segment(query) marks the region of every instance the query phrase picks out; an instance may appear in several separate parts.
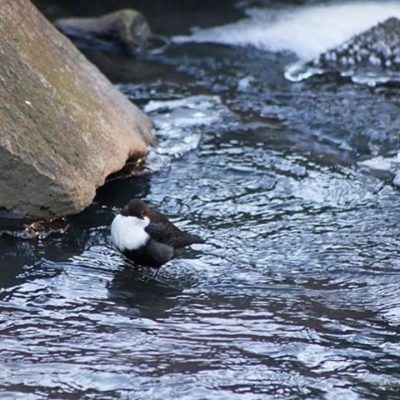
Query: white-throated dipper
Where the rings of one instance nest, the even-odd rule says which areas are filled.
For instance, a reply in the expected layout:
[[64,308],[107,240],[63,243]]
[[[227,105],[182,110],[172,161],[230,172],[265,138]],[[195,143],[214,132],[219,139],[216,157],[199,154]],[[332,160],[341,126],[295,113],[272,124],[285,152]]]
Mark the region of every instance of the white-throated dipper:
[[114,219],[111,226],[111,232],[112,242],[118,250],[135,263],[145,266],[153,267],[157,269],[170,260],[175,256],[176,250],[197,243],[204,243],[204,240],[198,236],[183,231],[170,222],[167,216],[154,209],[149,207],[142,201],[137,199],[133,199],[128,203]]

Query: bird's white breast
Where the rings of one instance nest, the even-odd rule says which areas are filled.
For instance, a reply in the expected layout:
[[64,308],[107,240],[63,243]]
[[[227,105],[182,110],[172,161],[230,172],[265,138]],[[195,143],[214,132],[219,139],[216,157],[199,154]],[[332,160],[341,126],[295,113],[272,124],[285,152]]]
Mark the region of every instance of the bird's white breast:
[[150,237],[144,228],[150,223],[149,218],[146,217],[142,219],[132,216],[124,216],[120,214],[114,218],[111,227],[111,235],[112,241],[117,248],[122,252],[126,250],[136,250],[145,245]]

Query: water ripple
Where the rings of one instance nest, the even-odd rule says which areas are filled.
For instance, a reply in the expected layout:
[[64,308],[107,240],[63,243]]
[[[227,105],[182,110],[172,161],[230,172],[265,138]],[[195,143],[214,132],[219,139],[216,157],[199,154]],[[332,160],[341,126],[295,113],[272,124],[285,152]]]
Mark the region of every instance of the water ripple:
[[[398,398],[399,386],[400,261],[399,192],[386,178],[361,168],[363,155],[390,159],[386,146],[396,140],[389,133],[398,129],[398,101],[395,94],[326,81],[293,85],[281,78],[287,56],[266,54],[255,51],[203,45],[196,47],[174,46],[149,61],[168,66],[162,81],[123,86],[144,103],[155,122],[161,143],[147,166],[153,173],[109,183],[99,191],[94,204],[81,215],[70,218],[70,230],[63,236],[34,241],[0,238],[2,274],[0,285],[0,397],[7,399],[185,399],[189,400],[334,399]],[[154,271],[132,267],[111,247],[108,227],[117,210],[132,197],[140,197],[169,214],[176,225],[205,237],[206,243],[184,251],[161,269],[156,281],[149,279]],[[171,79],[171,65],[177,67]],[[186,76],[176,83],[179,74]]]

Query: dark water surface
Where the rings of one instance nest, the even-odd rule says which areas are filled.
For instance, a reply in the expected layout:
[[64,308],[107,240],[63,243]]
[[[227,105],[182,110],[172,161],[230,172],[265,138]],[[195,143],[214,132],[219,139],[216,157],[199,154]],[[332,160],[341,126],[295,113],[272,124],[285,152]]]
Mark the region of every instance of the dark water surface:
[[[399,191],[391,183],[392,177],[362,170],[357,162],[377,156],[391,157],[398,151],[400,119],[399,89],[361,86],[332,76],[318,77],[302,83],[290,83],[283,78],[284,67],[294,59],[294,55],[212,44],[181,44],[172,46],[163,53],[144,56],[138,61],[122,54],[86,49],[86,54],[128,95],[154,118],[161,145],[150,154],[147,175],[111,182],[100,190],[94,205],[80,215],[72,218],[69,233],[44,240],[24,241],[11,238],[0,238],[0,391],[1,399],[186,399],[190,400],[321,399],[400,399],[400,320]],[[195,246],[162,268],[156,281],[148,281],[146,271],[133,271],[111,247],[109,225],[116,212],[132,197],[139,197],[168,213],[179,226],[204,236],[208,243]],[[41,5],[52,16],[49,1]],[[210,6],[204,10],[204,20],[213,11]]]

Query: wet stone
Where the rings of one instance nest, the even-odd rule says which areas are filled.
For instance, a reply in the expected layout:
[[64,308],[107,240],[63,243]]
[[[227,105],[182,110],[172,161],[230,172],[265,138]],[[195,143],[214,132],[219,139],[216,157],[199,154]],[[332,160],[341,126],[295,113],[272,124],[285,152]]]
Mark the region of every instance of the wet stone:
[[374,67],[400,70],[400,19],[393,17],[352,38],[340,46],[322,54],[316,59],[306,64],[326,69],[347,68]]
[[143,14],[133,9],[124,9],[109,14],[98,17],[86,18],[66,18],[60,19],[55,22],[56,27],[67,35],[74,37],[81,37],[90,40],[90,38],[100,38],[117,42],[127,47],[127,49],[133,53],[142,51],[147,45],[152,36],[151,30]]
[[[312,60],[289,67],[286,73],[287,78],[294,81],[305,79],[316,74],[320,74],[328,72],[339,72],[344,76],[354,76],[353,80],[359,83],[366,83],[371,85],[395,81],[400,81],[400,76],[396,72],[400,73],[400,20],[394,16],[371,28],[366,31],[351,38],[338,47],[328,50]],[[378,72],[383,75],[376,75]]]

